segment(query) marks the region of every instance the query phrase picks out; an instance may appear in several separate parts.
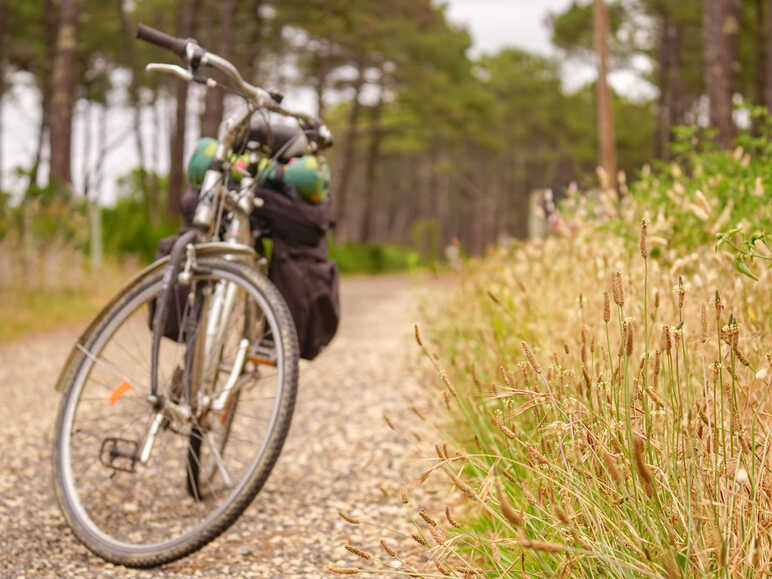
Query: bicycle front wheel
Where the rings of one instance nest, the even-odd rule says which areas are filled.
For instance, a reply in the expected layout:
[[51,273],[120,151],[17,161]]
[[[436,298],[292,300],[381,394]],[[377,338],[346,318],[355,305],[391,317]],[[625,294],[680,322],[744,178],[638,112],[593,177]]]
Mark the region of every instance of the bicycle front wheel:
[[[190,280],[189,300],[179,300],[168,314],[177,316],[178,328],[187,328],[188,336],[179,341],[162,339],[157,362],[159,398],[150,397],[152,331],[149,323],[152,306],[161,293],[163,270],[137,281],[116,303],[103,312],[87,340],[79,348],[83,356],[66,387],[55,426],[54,485],[59,504],[76,537],[96,554],[112,562],[133,567],[156,566],[184,556],[208,543],[236,520],[263,486],[279,455],[288,431],[295,401],[298,375],[298,346],[292,319],[281,295],[264,276],[245,265],[215,258],[199,260],[198,272]],[[194,370],[206,331],[206,313],[216,310],[208,304],[219,288],[227,287],[232,300],[225,331],[217,345],[214,376],[204,382]]]

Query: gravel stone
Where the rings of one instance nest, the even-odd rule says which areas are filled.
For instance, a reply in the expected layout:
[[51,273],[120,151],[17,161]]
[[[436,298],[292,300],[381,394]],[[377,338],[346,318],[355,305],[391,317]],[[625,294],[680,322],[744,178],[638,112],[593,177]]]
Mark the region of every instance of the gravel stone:
[[[52,388],[66,357],[81,328],[70,327],[0,345],[0,438],[3,442],[0,464],[0,577],[122,576],[211,577],[329,577],[328,565],[351,567],[366,562],[342,548],[348,542],[377,556],[386,566],[391,563],[378,544],[382,536],[399,552],[415,551],[410,517],[416,507],[401,505],[398,489],[421,470],[408,452],[416,443],[408,428],[390,431],[382,416],[386,412],[395,424],[416,422],[406,407],[420,389],[413,369],[417,348],[411,334],[417,303],[416,285],[406,277],[347,277],[342,286],[343,323],[333,344],[312,363],[302,362],[299,396],[290,434],[280,459],[262,492],[232,528],[200,551],[156,570],[138,571],[115,566],[95,556],[75,540],[58,509],[52,492],[51,465],[54,420],[60,396]],[[338,509],[363,520],[363,525],[350,525],[337,516]],[[426,502],[419,489],[410,495]]]

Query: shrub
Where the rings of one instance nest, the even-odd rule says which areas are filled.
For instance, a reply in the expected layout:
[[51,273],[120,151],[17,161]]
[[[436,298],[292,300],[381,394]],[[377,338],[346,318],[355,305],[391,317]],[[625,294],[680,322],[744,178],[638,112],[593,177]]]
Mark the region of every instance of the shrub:
[[330,242],[330,258],[337,262],[342,273],[367,273],[371,274],[409,270],[413,269],[421,265],[421,259],[416,251],[400,246],[384,244],[349,242],[341,244]]

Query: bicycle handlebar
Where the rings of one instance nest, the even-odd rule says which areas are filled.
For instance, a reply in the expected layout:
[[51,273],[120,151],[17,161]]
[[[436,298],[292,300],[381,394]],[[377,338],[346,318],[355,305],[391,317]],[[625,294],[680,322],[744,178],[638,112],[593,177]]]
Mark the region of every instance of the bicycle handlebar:
[[138,23],[136,35],[137,38],[158,46],[167,49],[181,57],[185,57],[187,43],[195,41],[174,37],[154,28]]
[[332,139],[327,129],[321,121],[303,113],[291,111],[280,106],[281,98],[277,98],[271,93],[259,87],[254,86],[245,81],[234,65],[230,61],[200,47],[195,40],[178,38],[146,25],[138,24],[137,29],[137,38],[167,49],[185,59],[192,65],[191,72],[176,69],[180,67],[165,65],[149,65],[149,69],[164,72],[170,72],[189,82],[194,80],[212,86],[217,84],[198,73],[198,65],[202,64],[216,69],[231,79],[243,96],[250,97],[254,106],[268,110],[284,116],[292,117],[309,126],[318,125],[318,128],[325,127],[319,133],[320,143],[330,147]]

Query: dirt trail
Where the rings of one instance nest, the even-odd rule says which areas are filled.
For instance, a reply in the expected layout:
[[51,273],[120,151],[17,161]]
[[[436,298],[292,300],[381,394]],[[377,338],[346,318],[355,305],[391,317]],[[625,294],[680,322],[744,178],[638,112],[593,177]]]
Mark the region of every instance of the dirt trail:
[[407,518],[393,492],[415,466],[405,457],[413,438],[387,430],[382,416],[385,411],[399,420],[417,386],[408,368],[410,353],[415,350],[411,334],[416,312],[416,284],[405,277],[347,278],[343,285],[343,322],[335,342],[315,362],[303,364],[298,403],[286,447],[265,488],[238,522],[227,533],[199,552],[157,570],[139,572],[113,566],[92,555],[72,537],[55,504],[50,484],[53,423],[59,398],[52,387],[79,328],[66,329],[0,346],[0,453],[0,576],[124,576],[161,574],[168,576],[326,577],[328,564],[352,565],[357,559],[342,548],[344,540],[377,552],[380,531],[369,526],[351,527],[337,516],[336,509],[361,512],[383,524],[405,529]]

